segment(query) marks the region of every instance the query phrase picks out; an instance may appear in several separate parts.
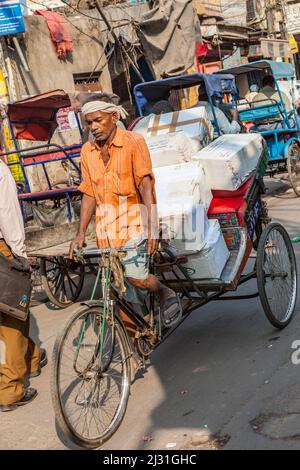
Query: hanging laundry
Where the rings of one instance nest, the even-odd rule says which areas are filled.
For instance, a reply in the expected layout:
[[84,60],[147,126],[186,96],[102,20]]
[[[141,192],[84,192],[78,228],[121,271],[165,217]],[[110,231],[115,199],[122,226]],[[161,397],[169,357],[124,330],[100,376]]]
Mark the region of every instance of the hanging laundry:
[[58,13],[52,11],[42,10],[35,10],[34,14],[43,16],[47,23],[50,33],[51,38],[56,47],[58,58],[66,61],[68,55],[72,52],[73,48],[73,44],[71,35],[67,26],[66,20]]

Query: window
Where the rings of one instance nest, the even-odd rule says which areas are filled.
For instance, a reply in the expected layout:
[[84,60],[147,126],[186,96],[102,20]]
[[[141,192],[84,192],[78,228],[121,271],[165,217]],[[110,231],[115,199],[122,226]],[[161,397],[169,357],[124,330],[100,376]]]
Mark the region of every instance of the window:
[[75,86],[75,90],[80,91],[89,91],[93,92],[98,91],[102,91],[102,88],[100,82],[100,78],[101,72],[86,72],[88,73],[83,73],[73,74],[73,78]]

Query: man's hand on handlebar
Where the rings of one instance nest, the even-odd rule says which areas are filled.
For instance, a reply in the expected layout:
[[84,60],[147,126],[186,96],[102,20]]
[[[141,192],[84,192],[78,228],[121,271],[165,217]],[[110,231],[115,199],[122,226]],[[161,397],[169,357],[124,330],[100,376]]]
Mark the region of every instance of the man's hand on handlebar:
[[148,255],[150,256],[154,254],[157,250],[158,246],[158,239],[152,236],[152,239],[151,236],[148,240]]
[[86,246],[85,239],[85,234],[83,233],[78,233],[76,237],[71,243],[70,245],[69,256],[70,259],[74,259],[74,253],[75,249],[81,249]]

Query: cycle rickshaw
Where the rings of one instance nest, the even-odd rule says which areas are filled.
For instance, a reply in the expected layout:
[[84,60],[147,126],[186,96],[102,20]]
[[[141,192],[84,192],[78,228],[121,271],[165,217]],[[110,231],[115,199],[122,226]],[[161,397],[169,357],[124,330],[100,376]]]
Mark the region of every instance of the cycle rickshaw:
[[[236,79],[236,84],[240,97],[236,98],[239,111],[239,118],[244,123],[252,123],[252,127],[251,132],[259,132],[266,140],[269,152],[269,159],[267,172],[271,175],[287,170],[292,187],[296,195],[300,197],[300,128],[299,119],[296,111],[293,90],[293,85],[295,78],[295,67],[289,63],[266,60],[261,60],[233,67],[215,72],[216,75],[227,73],[234,75]],[[279,98],[279,100],[270,99],[266,98],[258,101],[254,100],[249,103],[246,99],[241,97],[248,91],[251,84],[262,85],[262,80],[265,75],[272,75]],[[282,96],[282,84],[287,85],[288,92],[290,95],[291,105],[291,109],[287,109]]]
[[[26,244],[27,251],[29,256],[37,259],[37,267],[33,273],[34,283],[41,284],[50,302],[61,309],[76,301],[82,289],[85,272],[93,270],[92,263],[87,268],[81,263],[76,263],[59,256],[53,248],[63,240],[70,241],[75,235],[78,228],[79,210],[81,194],[78,189],[81,179],[80,158],[82,131],[80,122],[77,115],[72,109],[69,95],[62,90],[53,90],[12,103],[7,105],[7,117],[14,149],[1,154],[1,158],[8,164],[16,180],[19,191],[18,195],[25,224]],[[71,145],[60,145],[54,142],[55,132],[58,126],[57,115],[63,109],[63,127],[67,126],[70,112],[73,120],[72,126],[73,138],[79,142]]]
[[[230,250],[230,256],[219,278],[196,279],[184,268],[185,256],[177,256],[165,241],[160,242],[159,250],[152,259],[151,270],[166,285],[176,291],[182,308],[182,317],[179,323],[168,329],[164,327],[159,303],[153,294],[142,298],[138,292],[124,293],[125,288],[121,265],[122,255],[127,251],[126,247],[119,250],[88,248],[77,254],[82,260],[99,257],[99,267],[91,298],[78,306],[57,338],[53,352],[51,388],[55,415],[62,432],[78,445],[87,448],[98,448],[114,434],[124,418],[129,397],[131,384],[139,368],[144,366],[147,358],[190,314],[211,301],[226,301],[259,297],[265,314],[272,325],[280,329],[288,325],[294,314],[297,296],[297,268],[294,252],[289,236],[283,226],[277,223],[270,223],[265,202],[261,199],[264,189],[262,178],[265,172],[265,149],[262,145],[261,154],[256,168],[238,191],[237,197],[241,198],[246,208],[237,230],[238,244]],[[257,290],[248,294],[234,294],[238,287],[253,279],[257,280]],[[59,256],[68,256],[68,245],[60,246]],[[101,288],[100,300],[95,297],[98,284]],[[249,272],[243,272],[249,259]],[[190,79],[190,83],[194,84],[195,77]]]

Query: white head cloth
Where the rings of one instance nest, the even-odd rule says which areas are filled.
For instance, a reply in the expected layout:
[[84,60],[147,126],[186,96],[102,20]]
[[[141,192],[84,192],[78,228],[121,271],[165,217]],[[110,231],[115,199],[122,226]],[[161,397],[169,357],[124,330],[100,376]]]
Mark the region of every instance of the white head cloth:
[[121,106],[116,105],[112,103],[108,103],[103,101],[97,100],[98,101],[93,101],[86,103],[83,105],[81,110],[84,115],[95,112],[99,111],[107,113],[117,113],[118,115],[118,119],[123,118],[121,119],[125,119],[128,114],[126,110]]

